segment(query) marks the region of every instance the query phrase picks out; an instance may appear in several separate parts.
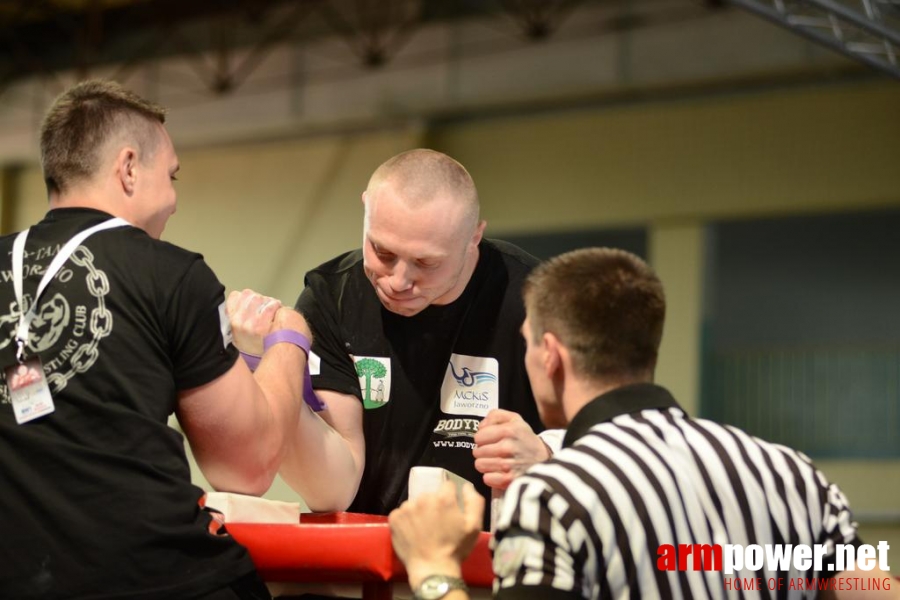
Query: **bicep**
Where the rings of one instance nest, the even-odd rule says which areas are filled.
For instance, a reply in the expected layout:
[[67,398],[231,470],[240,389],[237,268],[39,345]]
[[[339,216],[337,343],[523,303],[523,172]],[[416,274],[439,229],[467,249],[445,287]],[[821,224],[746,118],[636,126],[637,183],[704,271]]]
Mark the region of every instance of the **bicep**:
[[232,487],[233,468],[239,466],[247,457],[247,447],[238,441],[247,437],[257,418],[253,409],[261,399],[262,392],[243,361],[236,361],[231,368],[222,375],[207,384],[180,392],[176,410],[178,421],[186,436],[198,465],[209,482],[218,489]]

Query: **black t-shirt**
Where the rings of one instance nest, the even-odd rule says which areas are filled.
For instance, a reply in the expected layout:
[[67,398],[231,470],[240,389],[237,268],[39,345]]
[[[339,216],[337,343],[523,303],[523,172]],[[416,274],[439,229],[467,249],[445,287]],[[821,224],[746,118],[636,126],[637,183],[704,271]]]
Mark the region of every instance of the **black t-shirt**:
[[309,272],[296,307],[305,315],[315,336],[312,350],[321,362],[317,373],[313,363],[313,387],[354,395],[363,402],[366,463],[360,487],[350,511],[385,515],[406,498],[409,469],[418,465],[443,467],[472,482],[488,500],[491,494],[473,465],[473,437],[482,418],[494,407],[518,412],[537,432],[542,428],[524,366],[525,343],[518,331],[525,317],[520,288],[537,259],[505,242],[483,240],[479,247],[479,262],[461,297],[446,306],[431,306],[411,317],[398,316],[382,306],[364,273],[361,249],[340,256]]
[[[7,386],[0,376],[0,533],[0,596],[4,598],[188,598],[217,589],[254,570],[248,555],[232,538],[208,533],[209,516],[196,505],[203,491],[192,485],[182,435],[166,425],[180,391],[209,383],[230,369],[238,356],[220,311],[225,291],[201,256],[153,239],[137,228],[123,227],[94,233],[79,246],[39,298],[39,314],[32,325],[27,354],[41,358],[56,411],[20,426],[15,420]],[[75,234],[111,217],[90,209],[63,209],[52,211],[30,231],[26,246],[24,292],[26,306],[31,304],[43,271],[60,249]],[[0,367],[15,363],[14,331],[19,317],[10,273],[13,235],[0,238]]]

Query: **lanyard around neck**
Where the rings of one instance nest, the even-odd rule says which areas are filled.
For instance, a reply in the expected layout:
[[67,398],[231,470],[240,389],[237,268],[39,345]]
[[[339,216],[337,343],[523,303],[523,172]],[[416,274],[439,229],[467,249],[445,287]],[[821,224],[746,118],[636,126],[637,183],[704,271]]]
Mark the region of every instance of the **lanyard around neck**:
[[14,289],[19,311],[19,320],[16,335],[16,341],[18,346],[17,359],[21,363],[24,359],[24,349],[28,339],[28,334],[31,323],[36,316],[40,298],[43,292],[55,275],[75,250],[86,238],[99,231],[129,225],[123,218],[112,218],[74,235],[60,250],[47,268],[39,283],[36,293],[26,314],[24,310],[23,285],[23,268],[25,244],[30,228],[19,233],[13,244],[12,269]]

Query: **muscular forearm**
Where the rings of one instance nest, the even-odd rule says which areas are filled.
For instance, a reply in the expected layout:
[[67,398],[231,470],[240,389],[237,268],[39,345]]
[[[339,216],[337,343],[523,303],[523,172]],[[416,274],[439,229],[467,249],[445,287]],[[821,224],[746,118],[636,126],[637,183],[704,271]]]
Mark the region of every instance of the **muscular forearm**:
[[291,344],[277,344],[265,353],[254,376],[261,392],[261,403],[256,412],[259,424],[256,428],[256,444],[260,446],[264,457],[261,462],[267,477],[274,478],[288,450],[303,405],[302,392],[302,377],[284,375],[303,372],[307,358],[301,349]]
[[357,492],[362,473],[361,460],[354,456],[350,442],[328,424],[316,413],[304,406],[290,445],[281,466],[280,473],[285,482],[302,497],[311,510],[319,512],[347,510]]
[[273,348],[261,368],[261,377],[265,381],[267,372],[273,374],[272,381],[262,382],[251,375],[245,365],[238,362],[228,372],[209,384],[183,392],[179,395],[178,418],[189,440],[197,462],[210,484],[217,490],[259,495],[269,488],[285,452],[285,444],[296,426],[302,398],[299,386],[287,381],[283,384],[277,381],[291,379],[275,375],[298,363],[302,367],[305,356],[299,348],[278,344],[284,348]]

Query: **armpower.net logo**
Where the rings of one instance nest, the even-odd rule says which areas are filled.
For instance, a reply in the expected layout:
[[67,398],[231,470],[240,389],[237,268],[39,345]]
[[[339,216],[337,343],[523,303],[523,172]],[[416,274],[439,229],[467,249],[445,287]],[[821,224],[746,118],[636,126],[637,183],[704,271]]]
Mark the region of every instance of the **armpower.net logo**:
[[[662,571],[716,571],[724,573],[725,590],[836,590],[890,590],[892,585],[900,585],[890,577],[882,576],[890,571],[887,554],[890,547],[886,541],[879,541],[876,546],[865,544],[858,545],[836,544],[834,554],[829,554],[826,544],[804,545],[778,545],[698,544],[660,545],[658,551],[657,568]],[[788,572],[807,574],[827,572],[839,575],[828,577],[760,577],[754,575],[764,570],[769,573]],[[866,576],[866,572],[877,569],[883,572],[876,576]],[[742,576],[748,572],[755,576]]]

